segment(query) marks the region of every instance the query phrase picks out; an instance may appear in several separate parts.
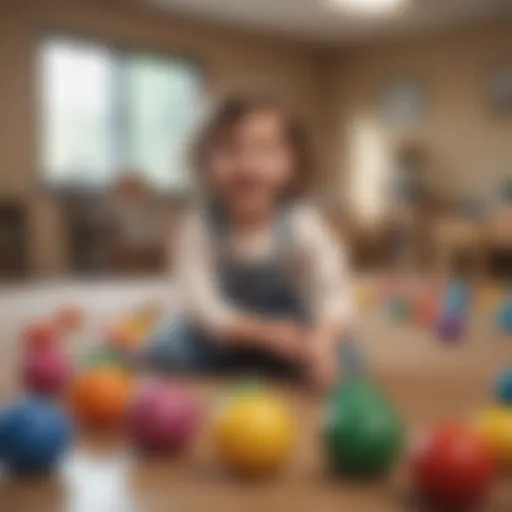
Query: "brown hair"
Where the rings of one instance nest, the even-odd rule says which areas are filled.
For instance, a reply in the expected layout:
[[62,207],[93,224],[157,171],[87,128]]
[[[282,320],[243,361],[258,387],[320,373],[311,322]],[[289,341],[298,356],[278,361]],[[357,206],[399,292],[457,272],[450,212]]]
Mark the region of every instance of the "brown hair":
[[238,123],[251,114],[256,112],[267,111],[275,112],[281,116],[287,140],[295,157],[296,165],[296,178],[286,192],[287,198],[293,198],[303,195],[310,184],[313,165],[313,158],[308,134],[304,124],[299,117],[278,94],[268,91],[252,91],[227,95],[217,106],[199,134],[192,149],[192,160],[193,166],[199,174],[199,181],[206,182],[204,175],[207,171],[209,153],[222,138],[226,136]]

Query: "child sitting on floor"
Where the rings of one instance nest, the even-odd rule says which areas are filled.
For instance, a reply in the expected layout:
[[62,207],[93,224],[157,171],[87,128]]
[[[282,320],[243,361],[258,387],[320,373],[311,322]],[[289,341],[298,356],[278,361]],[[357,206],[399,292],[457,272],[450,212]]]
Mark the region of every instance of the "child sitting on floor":
[[176,270],[181,303],[185,309],[160,327],[149,342],[146,357],[150,365],[173,371],[204,371],[248,367],[276,373],[309,376],[315,384],[322,387],[330,385],[338,376],[340,365],[340,343],[352,314],[352,302],[345,253],[313,207],[307,205],[303,198],[307,181],[313,171],[305,131],[294,115],[274,96],[266,94],[230,96],[216,111],[197,142],[195,158],[203,200],[184,220],[179,238]]

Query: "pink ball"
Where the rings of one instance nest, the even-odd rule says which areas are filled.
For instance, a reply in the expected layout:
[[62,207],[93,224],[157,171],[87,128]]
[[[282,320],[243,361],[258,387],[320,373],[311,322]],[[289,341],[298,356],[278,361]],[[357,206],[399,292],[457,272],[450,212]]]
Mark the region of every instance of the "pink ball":
[[196,399],[187,388],[177,383],[149,383],[139,391],[129,408],[127,421],[129,435],[137,446],[147,451],[166,452],[179,452],[189,444],[197,428],[199,413]]
[[22,370],[24,383],[26,388],[34,393],[47,396],[56,394],[63,390],[71,375],[71,364],[65,355],[58,350],[51,348],[43,348],[45,349],[30,350],[26,354]]

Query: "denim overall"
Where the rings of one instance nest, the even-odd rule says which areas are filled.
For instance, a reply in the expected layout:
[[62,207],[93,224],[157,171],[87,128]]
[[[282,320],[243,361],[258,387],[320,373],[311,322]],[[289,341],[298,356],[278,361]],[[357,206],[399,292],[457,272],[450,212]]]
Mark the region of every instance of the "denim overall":
[[[218,250],[217,275],[222,294],[232,304],[241,309],[268,318],[285,319],[307,324],[308,319],[307,310],[299,292],[294,285],[289,258],[285,256],[293,235],[286,210],[279,212],[275,220],[275,235],[269,257],[263,261],[251,262],[243,262],[236,259],[226,250],[229,240],[227,225],[221,213],[212,209],[208,220],[216,241]],[[302,368],[271,354],[255,349],[230,348],[222,346],[199,328],[183,318],[175,318],[166,321],[150,338],[145,358],[152,368],[170,372],[199,372],[238,371],[242,370],[279,376],[296,377],[302,373]],[[353,354],[348,354],[349,359],[353,358]]]

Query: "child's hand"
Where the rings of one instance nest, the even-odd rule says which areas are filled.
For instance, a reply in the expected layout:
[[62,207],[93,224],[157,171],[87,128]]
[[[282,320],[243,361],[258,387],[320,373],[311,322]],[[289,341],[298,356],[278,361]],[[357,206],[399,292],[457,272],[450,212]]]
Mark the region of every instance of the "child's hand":
[[303,361],[305,354],[305,328],[296,322],[286,321],[277,321],[269,324],[267,334],[264,338],[265,347],[283,357],[295,361]]
[[326,340],[313,334],[308,341],[308,360],[309,374],[312,381],[315,386],[321,389],[328,389],[334,385],[338,379],[340,370],[338,358],[335,355],[335,351],[332,345],[326,342]]

